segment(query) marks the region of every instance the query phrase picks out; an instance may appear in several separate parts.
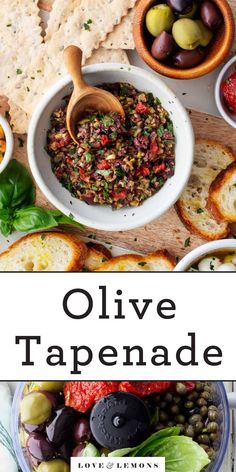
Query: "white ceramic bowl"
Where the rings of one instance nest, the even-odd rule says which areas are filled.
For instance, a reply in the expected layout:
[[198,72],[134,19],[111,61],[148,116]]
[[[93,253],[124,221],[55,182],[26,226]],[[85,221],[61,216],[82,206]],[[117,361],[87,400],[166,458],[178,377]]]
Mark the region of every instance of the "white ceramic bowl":
[[50,159],[45,150],[46,136],[50,121],[50,116],[55,109],[60,106],[64,97],[72,92],[73,88],[70,76],[64,78],[53,86],[45,95],[34,112],[30,125],[28,137],[28,153],[31,170],[37,183],[48,200],[66,215],[72,214],[76,220],[87,226],[97,229],[110,231],[125,230],[141,226],[160,216],[172,206],[181,194],[189,178],[193,161],[194,143],[194,137],[191,122],[187,112],[171,90],[156,76],[137,67],[115,64],[99,64],[85,67],[83,71],[86,81],[93,85],[118,82],[128,82],[140,90],[152,93],[159,98],[162,104],[168,111],[173,122],[176,139],[176,168],[175,175],[169,179],[158,193],[148,199],[139,207],[114,210],[107,206],[89,205],[71,196],[68,190],[64,189],[51,170]]
[[14,143],[13,134],[10,126],[7,120],[0,114],[0,124],[3,128],[6,140],[6,151],[3,159],[1,163],[0,164],[0,173],[5,169],[10,160],[12,156]]
[[178,263],[174,269],[174,271],[183,272],[187,271],[191,265],[192,265],[200,259],[212,253],[214,253],[220,250],[226,250],[232,251],[232,250],[236,251],[236,239],[226,239],[222,240],[212,241],[196,248],[190,252],[182,259]]
[[224,66],[218,76],[215,86],[215,99],[218,110],[224,120],[234,128],[236,128],[236,114],[231,113],[226,106],[224,102],[223,96],[221,90],[221,86],[222,82],[228,78],[232,73],[236,71],[236,56],[235,56],[229,60]]

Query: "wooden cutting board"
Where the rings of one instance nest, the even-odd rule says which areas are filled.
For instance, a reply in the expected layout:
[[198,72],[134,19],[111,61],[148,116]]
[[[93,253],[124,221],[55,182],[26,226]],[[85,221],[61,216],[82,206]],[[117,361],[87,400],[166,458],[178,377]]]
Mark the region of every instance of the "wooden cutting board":
[[[87,229],[86,234],[93,235],[97,238],[115,245],[128,248],[145,253],[148,253],[160,248],[166,248],[177,257],[181,257],[194,248],[204,243],[205,241],[196,236],[190,234],[180,221],[173,207],[164,215],[159,219],[143,227],[131,231],[110,232],[96,231]],[[200,137],[217,140],[224,144],[228,145],[236,152],[236,134],[232,128],[221,119],[191,110],[189,111],[195,132],[196,137]],[[28,162],[26,148],[27,135],[15,135],[15,147],[14,156],[21,162],[28,167]],[[50,208],[51,206],[38,188],[37,191],[37,204]],[[0,97],[0,112],[4,114],[7,109],[7,104],[5,100]],[[185,242],[190,236],[190,245],[185,248]]]

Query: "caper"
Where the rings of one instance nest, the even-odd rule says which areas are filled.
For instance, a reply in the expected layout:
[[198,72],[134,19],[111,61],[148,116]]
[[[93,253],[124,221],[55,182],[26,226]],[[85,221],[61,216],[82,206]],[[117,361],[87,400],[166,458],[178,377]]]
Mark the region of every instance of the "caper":
[[202,421],[198,421],[194,426],[195,432],[198,433],[202,432],[202,431],[204,427],[204,423],[203,425]]
[[185,407],[186,408],[190,410],[194,407],[194,403],[191,401],[187,401],[187,403],[186,401],[184,405]]
[[183,424],[185,423],[185,417],[182,415],[177,415],[175,418],[176,423]]
[[200,409],[200,413],[201,417],[204,417],[208,415],[208,410],[207,406],[202,406]]
[[209,400],[211,395],[210,394],[209,392],[204,390],[200,395],[200,397],[206,400]]
[[165,409],[167,405],[168,404],[164,401],[161,401],[160,404],[160,408]]
[[203,391],[204,387],[204,383],[200,381],[196,382],[196,387],[195,387],[197,392],[199,392]]
[[218,412],[215,410],[209,409],[208,412],[208,417],[210,421],[216,421],[218,418]]
[[216,433],[218,430],[218,424],[215,422],[209,422],[207,426],[207,432],[210,433]]
[[208,435],[206,434],[202,434],[198,436],[198,442],[203,444],[208,445],[210,444],[210,440]]
[[178,394],[181,395],[186,395],[187,393],[187,388],[183,383],[179,382],[177,382],[175,387]]
[[167,392],[164,396],[164,401],[168,402],[166,403],[171,403],[173,399],[173,395],[169,392]]
[[199,442],[199,446],[202,447],[206,452],[208,450],[208,446],[206,444],[200,443]]
[[37,467],[37,472],[69,472],[70,470],[70,468],[68,464],[62,460],[58,459],[54,459],[54,460],[42,462],[38,468]]
[[182,403],[180,402],[182,401],[180,396],[179,395],[175,395],[173,398],[173,402],[176,404]]
[[183,434],[185,430],[185,428],[184,424],[177,423],[176,426],[180,429],[180,433]]
[[216,406],[215,405],[211,405],[207,408],[210,410],[214,410],[218,412],[218,410]]
[[159,418],[161,422],[167,422],[169,418],[168,414],[164,411],[162,410],[160,410],[159,414]]
[[195,401],[198,397],[199,396],[197,392],[195,391],[191,392],[189,395],[188,393],[187,400],[191,401]]
[[196,402],[197,406],[202,407],[202,406],[206,406],[207,405],[207,401],[203,398],[199,398]]
[[194,432],[194,427],[191,425],[187,425],[185,429],[185,435],[189,437],[194,437],[195,431]]
[[52,382],[48,382],[44,381],[46,382],[37,382],[36,381],[34,390],[44,390],[50,392],[58,392],[63,390],[64,382],[58,382],[60,381]]
[[171,414],[176,416],[177,415],[180,413],[180,410],[178,405],[172,405],[169,409],[169,410]]
[[212,459],[210,460],[214,459],[216,453],[214,449],[215,448],[208,448],[206,452],[207,452],[209,459]]
[[191,425],[195,425],[197,422],[201,421],[201,416],[199,414],[195,414],[191,416],[190,415],[189,422]]
[[209,438],[210,436],[210,441],[211,439],[212,443],[216,441],[218,438],[218,434],[216,433],[210,433]]
[[48,420],[51,415],[52,409],[52,405],[47,396],[40,392],[35,391],[23,397],[22,402],[21,400],[20,408],[21,422],[33,425],[39,425],[43,423]]

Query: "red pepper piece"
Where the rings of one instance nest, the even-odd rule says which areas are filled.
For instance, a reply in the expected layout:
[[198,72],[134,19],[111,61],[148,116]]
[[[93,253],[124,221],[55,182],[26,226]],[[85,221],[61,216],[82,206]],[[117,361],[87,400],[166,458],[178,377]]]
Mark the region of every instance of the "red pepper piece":
[[150,146],[150,151],[153,157],[156,157],[158,153],[159,149],[159,148],[157,144],[156,138],[155,138],[151,141]]
[[157,393],[168,390],[170,388],[171,382],[167,381],[158,382],[152,381],[154,382],[144,381],[135,381],[131,382],[125,381],[120,383],[119,388],[120,391],[128,392],[138,396],[141,397],[152,394],[153,393]]
[[190,392],[195,389],[195,382],[187,381],[183,382],[182,382],[186,387],[188,391],[189,392]]
[[150,173],[150,172],[149,168],[145,166],[142,166],[138,169],[137,174],[140,175],[141,175],[145,177],[149,175]]
[[153,169],[154,173],[159,173],[157,172],[164,171],[166,168],[166,166],[163,162],[162,164],[154,166]]
[[137,104],[135,109],[136,113],[142,114],[147,113],[149,113],[150,109],[149,111],[149,107],[148,107],[144,104],[142,102],[138,102],[138,104]]
[[89,182],[89,176],[86,176],[86,175],[84,171],[80,166],[79,169],[79,173],[81,180],[86,181],[84,182]]
[[120,200],[121,198],[121,200],[125,199],[127,195],[127,191],[123,189],[124,190],[118,191],[114,191],[112,195],[114,196],[112,197],[116,200]]
[[228,79],[222,82],[221,86],[221,90],[223,94],[228,109],[234,113],[236,113],[236,72],[233,72]]
[[103,146],[107,145],[109,141],[109,140],[108,136],[104,135],[102,135],[100,140],[102,145]]
[[110,169],[110,163],[106,160],[105,159],[101,160],[99,163],[98,161],[97,167],[99,170]]
[[93,406],[94,403],[102,397],[110,393],[119,391],[119,382],[99,382],[95,381],[91,382],[86,382],[82,381],[80,382],[66,382],[64,386],[65,405],[74,408],[74,409],[83,413]]

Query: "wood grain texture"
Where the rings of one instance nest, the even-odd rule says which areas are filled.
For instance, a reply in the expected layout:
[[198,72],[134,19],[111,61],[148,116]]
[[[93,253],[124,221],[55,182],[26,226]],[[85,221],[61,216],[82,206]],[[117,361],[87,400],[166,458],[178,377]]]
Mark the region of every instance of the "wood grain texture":
[[[87,229],[86,234],[94,236],[102,241],[106,241],[112,244],[145,253],[150,253],[157,249],[167,249],[176,257],[181,257],[194,248],[204,243],[205,241],[196,236],[190,234],[188,230],[182,224],[173,207],[168,212],[159,219],[143,227],[131,231],[110,232],[96,231]],[[230,146],[236,154],[236,133],[233,132],[231,127],[225,123],[222,119],[194,111],[189,111],[195,132],[196,137],[211,138],[219,141]],[[14,157],[28,167],[26,147],[26,135],[20,136],[24,139],[23,147],[18,135],[15,135],[15,146]],[[48,208],[52,207],[37,187],[37,204]],[[7,101],[0,98],[0,112],[4,114],[4,112],[7,108]],[[185,242],[190,236],[190,245],[185,248]]]

